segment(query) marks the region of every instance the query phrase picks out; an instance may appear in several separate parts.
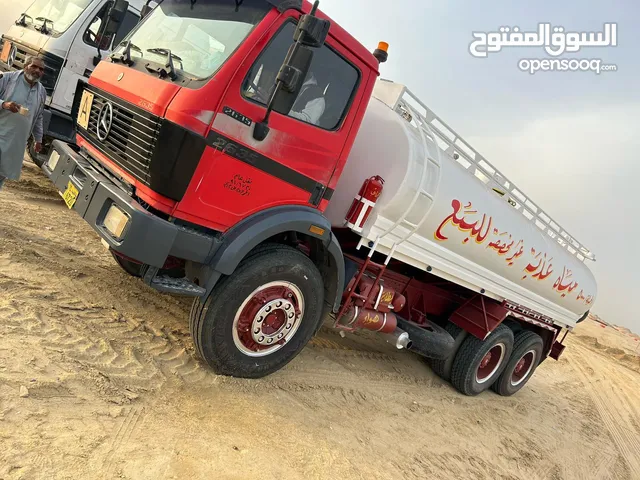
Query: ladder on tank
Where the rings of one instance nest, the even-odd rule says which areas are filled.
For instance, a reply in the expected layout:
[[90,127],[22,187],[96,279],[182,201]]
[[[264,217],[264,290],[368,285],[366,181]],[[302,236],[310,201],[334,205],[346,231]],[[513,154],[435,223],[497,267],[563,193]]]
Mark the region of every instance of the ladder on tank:
[[[501,197],[538,228],[544,232],[562,248],[582,261],[589,260],[595,261],[595,255],[587,248],[579,242],[519,189],[456,132],[403,85],[388,80],[380,79],[373,95],[411,123],[413,114],[417,116],[418,127],[434,135],[434,140],[439,148],[471,174]],[[421,114],[411,107],[413,103],[426,113]]]
[[[418,130],[426,156],[417,189],[412,200],[399,218],[389,227],[376,237],[372,244],[368,244],[370,249],[369,258],[373,256],[381,240],[389,236],[398,238],[391,245],[390,250],[384,262],[386,267],[399,246],[406,241],[419,230],[426,220],[432,208],[440,180],[442,156],[436,135],[430,125],[430,119],[423,115],[407,101],[399,100],[394,110],[408,122],[411,127]],[[429,203],[429,207],[423,210],[421,217],[417,223],[411,222],[407,219],[421,198],[426,198]],[[428,171],[431,164],[433,171],[437,171],[438,180],[434,191],[432,192],[426,189]],[[436,152],[437,160],[430,155],[428,140],[432,142]],[[407,231],[403,234],[392,233],[397,227],[402,227]],[[429,110],[417,98],[413,98],[414,102],[423,107],[428,114]],[[364,244],[362,239],[357,249]]]
[[[367,297],[355,292],[355,288],[366,273],[375,274],[374,286],[380,283],[388,264],[399,245],[411,237],[424,223],[433,205],[437,191],[429,192],[425,187],[430,164],[436,170],[439,178],[441,170],[441,151],[437,143],[436,138],[429,125],[428,120],[408,104],[403,104],[398,112],[408,121],[411,126],[419,131],[426,158],[424,162],[417,190],[410,204],[396,222],[379,235],[372,244],[368,244],[369,252],[365,261],[358,271],[353,286],[348,292],[341,308],[335,318],[334,328],[347,331],[354,331],[355,328],[339,323],[351,305],[351,301],[355,299],[363,301],[365,305],[372,301],[375,290],[373,287]],[[372,258],[381,240],[389,235],[400,225],[408,231],[402,235],[392,234],[399,239],[393,242],[385,261],[381,264],[374,262]],[[415,224],[406,219],[421,198],[425,198],[429,201],[429,205],[422,213],[420,220]],[[431,140],[436,150],[437,160],[429,154],[428,139]],[[364,241],[362,237],[356,249],[360,249]],[[435,182],[436,190],[440,182]]]

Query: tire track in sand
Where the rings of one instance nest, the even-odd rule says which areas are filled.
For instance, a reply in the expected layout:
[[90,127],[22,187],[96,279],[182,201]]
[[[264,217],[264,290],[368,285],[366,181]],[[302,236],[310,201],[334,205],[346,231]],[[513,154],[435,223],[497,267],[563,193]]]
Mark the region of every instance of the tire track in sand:
[[[575,345],[572,355],[569,359],[571,364],[582,379],[586,390],[592,399],[601,418],[630,470],[631,478],[640,478],[640,440],[634,432],[623,424],[629,412],[634,410],[633,405],[627,403],[617,392],[629,387],[622,385],[618,385],[610,378],[593,362],[589,361],[589,355],[585,355],[582,347]],[[586,370],[586,365],[594,372],[592,373]],[[619,404],[623,402],[624,408]]]

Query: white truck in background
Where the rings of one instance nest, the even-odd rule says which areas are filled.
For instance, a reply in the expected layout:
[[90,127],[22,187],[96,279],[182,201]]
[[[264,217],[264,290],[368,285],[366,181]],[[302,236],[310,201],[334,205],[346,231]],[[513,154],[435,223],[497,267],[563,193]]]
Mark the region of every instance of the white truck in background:
[[140,20],[141,12],[145,7],[143,0],[36,0],[27,7],[0,39],[0,73],[22,69],[26,58],[31,55],[37,55],[44,59],[46,67],[42,82],[47,94],[44,118],[44,133],[43,150],[39,155],[34,152],[32,138],[29,142],[29,154],[36,164],[40,165],[47,158],[50,144],[56,139],[75,144],[76,133],[74,121],[71,116],[78,79],[87,79],[99,61],[109,55],[111,49],[127,35]]

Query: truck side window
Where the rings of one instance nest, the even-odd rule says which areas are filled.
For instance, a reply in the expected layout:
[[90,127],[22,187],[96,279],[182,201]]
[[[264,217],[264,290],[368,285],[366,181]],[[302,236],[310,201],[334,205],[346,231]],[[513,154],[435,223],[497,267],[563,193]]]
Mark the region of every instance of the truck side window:
[[84,42],[91,46],[98,47],[99,44],[100,50],[106,50],[110,48],[112,37],[102,35],[102,31],[108,12],[109,2],[103,6],[103,7],[93,19],[84,34],[83,37]]
[[[107,50],[111,47],[113,35],[105,36],[102,30],[107,17],[109,4],[107,3],[99,12],[95,17],[85,32],[83,39],[85,43],[97,47],[100,41],[100,50]],[[127,11],[120,26],[115,36],[115,40],[114,45],[118,45],[121,40],[132,30],[139,21],[139,17],[130,11]]]
[[[288,116],[327,130],[337,129],[347,112],[360,78],[360,73],[353,65],[325,44],[321,49],[316,49],[309,73],[306,78],[301,92]],[[293,22],[288,22],[274,37],[253,65],[244,81],[242,92],[244,97],[266,106],[275,86],[275,79],[279,70],[292,43],[295,26]]]

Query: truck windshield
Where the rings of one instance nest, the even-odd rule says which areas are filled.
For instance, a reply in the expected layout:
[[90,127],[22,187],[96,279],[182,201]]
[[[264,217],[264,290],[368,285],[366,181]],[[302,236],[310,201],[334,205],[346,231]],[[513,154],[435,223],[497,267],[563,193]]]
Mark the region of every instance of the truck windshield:
[[[257,23],[263,19],[271,6],[264,0],[245,0],[241,2],[230,0],[165,0],[153,10],[139,27],[127,38],[140,49],[132,52],[132,58],[143,56],[145,60],[149,60],[162,64],[167,63],[167,54],[162,52],[168,50],[181,60],[174,59],[175,67],[179,73],[194,79],[203,79],[212,76],[243,41]],[[115,53],[120,53],[124,50],[121,45]]]
[[47,22],[47,29],[51,29],[54,34],[60,34],[66,31],[88,6],[93,0],[36,0],[25,12],[32,20],[31,26],[40,28],[46,18]]

